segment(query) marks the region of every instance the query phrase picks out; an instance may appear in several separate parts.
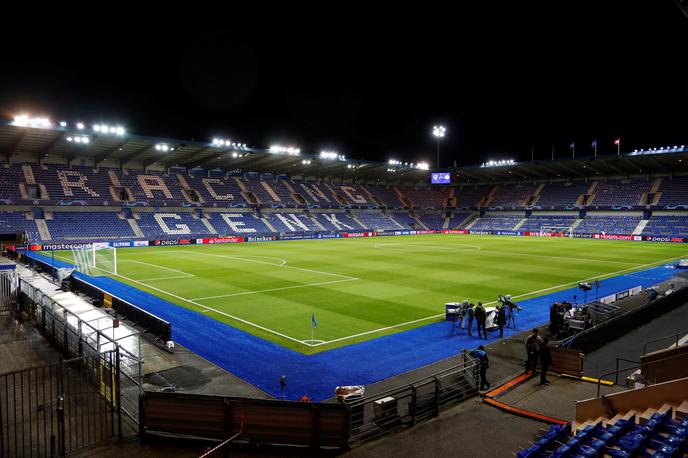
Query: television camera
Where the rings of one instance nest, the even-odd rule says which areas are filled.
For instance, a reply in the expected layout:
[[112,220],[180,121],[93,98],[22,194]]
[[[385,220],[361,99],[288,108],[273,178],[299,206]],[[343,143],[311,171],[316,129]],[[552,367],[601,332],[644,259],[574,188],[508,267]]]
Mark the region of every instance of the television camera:
[[498,297],[498,301],[501,303],[502,307],[507,307],[508,312],[507,315],[507,327],[511,322],[515,330],[516,327],[515,318],[515,313],[522,311],[522,307],[517,304],[511,300],[511,295],[509,294],[502,296],[501,293]]

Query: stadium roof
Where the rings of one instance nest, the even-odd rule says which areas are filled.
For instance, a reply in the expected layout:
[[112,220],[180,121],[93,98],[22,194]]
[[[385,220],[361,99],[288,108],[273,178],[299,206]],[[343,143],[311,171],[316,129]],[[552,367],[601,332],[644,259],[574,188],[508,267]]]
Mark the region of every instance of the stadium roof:
[[[191,141],[112,132],[102,133],[94,132],[91,126],[82,130],[64,127],[29,127],[6,124],[0,126],[0,152],[6,160],[18,153],[34,155],[36,162],[47,156],[65,157],[70,160],[79,157],[93,158],[97,164],[108,158],[117,161],[122,165],[135,161],[146,167],[155,164],[167,167],[179,166],[193,168],[236,170],[299,176],[407,183],[429,183],[429,171],[417,168],[415,164],[356,160],[325,159],[313,154],[276,154],[267,149],[238,145],[220,146],[211,142]],[[624,176],[650,174],[688,173],[688,149],[682,145],[656,150],[623,154],[541,161],[498,164],[491,166],[466,166],[453,169],[453,183],[483,183],[528,180],[591,178],[607,176]],[[81,140],[88,137],[87,143]]]

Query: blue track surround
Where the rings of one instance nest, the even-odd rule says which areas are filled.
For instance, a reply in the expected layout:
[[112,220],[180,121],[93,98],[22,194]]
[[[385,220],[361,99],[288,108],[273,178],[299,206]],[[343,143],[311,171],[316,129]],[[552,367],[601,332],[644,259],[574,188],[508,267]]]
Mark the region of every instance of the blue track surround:
[[[317,402],[334,397],[334,387],[344,385],[368,385],[458,354],[461,349],[496,341],[498,334],[493,332],[487,340],[480,341],[474,337],[468,337],[463,329],[458,336],[449,337],[451,324],[443,321],[311,355],[306,355],[286,348],[186,308],[174,304],[108,277],[92,277],[76,272],[75,276],[111,294],[172,323],[174,341],[276,397],[280,394],[280,375],[286,375],[285,398],[296,400],[305,394]],[[574,294],[580,298],[582,293],[577,287],[518,302],[523,309],[516,317],[518,330],[506,328],[504,333],[506,337],[549,321],[549,305],[556,301],[573,301]],[[603,297],[638,286],[647,287],[669,279],[677,273],[671,265],[664,265],[603,280],[600,285],[599,296]],[[35,253],[26,253],[31,257],[51,262],[49,257]],[[68,263],[55,260],[55,267],[72,267]]]

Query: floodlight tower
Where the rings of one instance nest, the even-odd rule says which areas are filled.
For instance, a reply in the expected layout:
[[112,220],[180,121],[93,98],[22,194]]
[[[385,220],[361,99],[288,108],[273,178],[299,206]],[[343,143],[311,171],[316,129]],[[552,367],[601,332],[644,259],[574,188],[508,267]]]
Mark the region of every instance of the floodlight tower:
[[432,133],[436,139],[437,143],[437,163],[436,165],[438,169],[440,166],[440,140],[445,137],[446,132],[446,128],[441,125],[434,125]]

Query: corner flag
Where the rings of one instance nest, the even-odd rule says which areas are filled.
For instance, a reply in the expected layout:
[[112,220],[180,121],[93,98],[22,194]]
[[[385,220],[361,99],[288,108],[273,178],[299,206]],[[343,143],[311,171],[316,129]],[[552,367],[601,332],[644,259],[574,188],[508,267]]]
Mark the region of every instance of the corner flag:
[[312,317],[312,328],[316,328],[317,326],[317,321],[313,312]]

